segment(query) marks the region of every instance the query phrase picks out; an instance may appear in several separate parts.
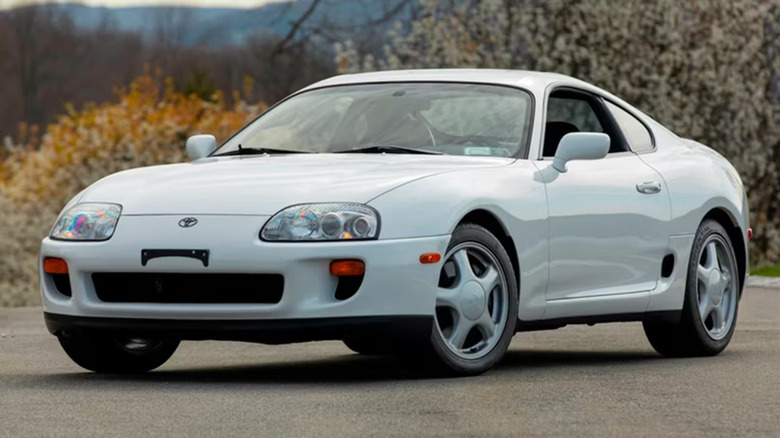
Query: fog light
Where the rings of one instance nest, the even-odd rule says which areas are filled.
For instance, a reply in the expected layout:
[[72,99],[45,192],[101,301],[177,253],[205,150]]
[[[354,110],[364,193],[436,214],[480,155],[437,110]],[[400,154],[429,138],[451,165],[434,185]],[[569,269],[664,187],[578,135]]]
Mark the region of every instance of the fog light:
[[339,277],[346,276],[360,276],[365,274],[365,266],[363,262],[359,260],[337,260],[330,263],[330,271],[331,275]]
[[45,272],[49,274],[68,274],[68,266],[65,260],[58,258],[45,258],[43,266]]

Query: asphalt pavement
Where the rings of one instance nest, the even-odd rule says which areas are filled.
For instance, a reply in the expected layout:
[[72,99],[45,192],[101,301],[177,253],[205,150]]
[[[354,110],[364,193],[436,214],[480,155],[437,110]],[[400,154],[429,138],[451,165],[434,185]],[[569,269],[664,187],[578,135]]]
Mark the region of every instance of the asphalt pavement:
[[272,346],[239,343],[185,342],[171,360],[157,371],[137,377],[96,375],[83,371],[70,361],[44,327],[40,308],[0,309],[0,436],[418,436],[441,435],[495,436],[708,436],[780,436],[780,290],[749,288],[742,301],[736,334],[725,352],[714,358],[666,359],[657,355],[646,340],[639,323],[623,323],[568,327],[554,331],[517,334],[501,366],[482,376],[467,378],[437,378],[420,371],[413,363],[355,355],[338,342]]

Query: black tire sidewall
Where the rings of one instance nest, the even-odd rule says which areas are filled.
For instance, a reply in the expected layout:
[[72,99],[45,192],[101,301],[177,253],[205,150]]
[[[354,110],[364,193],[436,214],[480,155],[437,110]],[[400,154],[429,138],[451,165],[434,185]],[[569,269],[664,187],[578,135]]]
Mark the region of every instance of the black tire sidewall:
[[446,252],[463,243],[472,242],[480,244],[488,249],[495,257],[499,263],[507,282],[508,290],[507,322],[499,340],[492,350],[487,354],[477,359],[467,359],[456,355],[448,348],[441,336],[436,322],[434,321],[430,341],[433,354],[447,369],[458,375],[471,375],[483,373],[493,367],[504,355],[514,335],[517,319],[519,291],[517,277],[511,261],[505,249],[498,239],[484,227],[472,224],[461,224],[454,231]]
[[170,340],[162,341],[157,345],[149,350],[133,351],[123,348],[117,340],[110,338],[74,337],[60,335],[58,339],[65,352],[74,362],[83,368],[94,372],[123,374],[142,373],[155,369],[164,364],[174,353],[179,345],[179,341]]

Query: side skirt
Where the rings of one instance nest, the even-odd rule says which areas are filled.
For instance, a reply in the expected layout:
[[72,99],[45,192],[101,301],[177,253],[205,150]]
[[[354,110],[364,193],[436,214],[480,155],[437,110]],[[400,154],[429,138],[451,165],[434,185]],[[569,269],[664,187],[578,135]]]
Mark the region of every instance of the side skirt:
[[571,324],[584,324],[593,325],[601,323],[650,321],[663,321],[671,323],[677,323],[680,319],[681,311],[674,311],[662,311],[635,313],[629,313],[575,317],[560,318],[547,320],[531,321],[525,321],[519,320],[516,327],[516,332],[521,332],[558,329]]

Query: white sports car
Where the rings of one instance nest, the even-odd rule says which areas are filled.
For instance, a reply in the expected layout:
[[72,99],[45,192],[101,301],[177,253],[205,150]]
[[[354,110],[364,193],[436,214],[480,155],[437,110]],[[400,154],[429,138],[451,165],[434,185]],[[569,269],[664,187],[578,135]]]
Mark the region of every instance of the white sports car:
[[46,325],[78,365],[97,372],[144,372],[162,365],[174,352],[181,340],[235,340],[268,343],[342,339],[350,349],[362,354],[411,354],[454,374],[479,374],[501,360],[515,332],[557,328],[568,324],[641,321],[651,345],[664,356],[716,355],[727,346],[736,325],[738,304],[748,270],[747,242],[751,237],[745,189],[736,170],[719,154],[696,142],[680,138],[616,96],[584,82],[559,74],[490,70],[429,70],[385,72],[338,76],[307,87],[275,105],[218,148],[213,136],[194,136],[186,143],[191,162],[123,171],[96,182],[67,204],[41,248],[41,281]]

